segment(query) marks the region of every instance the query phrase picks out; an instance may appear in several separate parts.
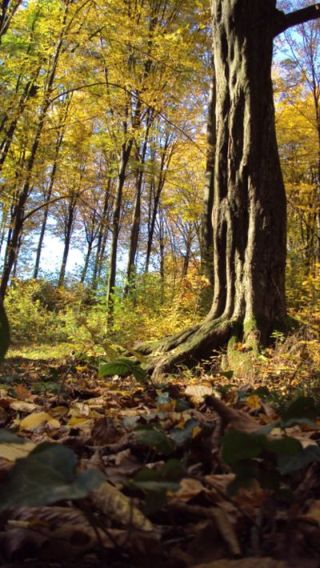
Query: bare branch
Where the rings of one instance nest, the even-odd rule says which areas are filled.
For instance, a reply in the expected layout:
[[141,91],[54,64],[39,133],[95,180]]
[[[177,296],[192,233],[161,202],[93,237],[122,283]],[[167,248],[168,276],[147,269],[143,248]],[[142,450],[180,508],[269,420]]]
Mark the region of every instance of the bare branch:
[[320,3],[318,3],[287,14],[277,10],[276,15],[276,19],[274,31],[274,37],[285,31],[289,28],[306,22],[314,19],[320,18]]

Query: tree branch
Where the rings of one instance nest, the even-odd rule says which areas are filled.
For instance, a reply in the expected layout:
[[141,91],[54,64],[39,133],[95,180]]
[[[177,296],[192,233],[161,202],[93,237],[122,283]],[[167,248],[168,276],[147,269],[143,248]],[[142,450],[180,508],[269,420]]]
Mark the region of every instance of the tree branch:
[[306,22],[315,19],[320,18],[320,2],[302,9],[286,14],[282,12],[277,10],[276,21],[275,23],[274,36],[276,36],[285,31],[289,28]]

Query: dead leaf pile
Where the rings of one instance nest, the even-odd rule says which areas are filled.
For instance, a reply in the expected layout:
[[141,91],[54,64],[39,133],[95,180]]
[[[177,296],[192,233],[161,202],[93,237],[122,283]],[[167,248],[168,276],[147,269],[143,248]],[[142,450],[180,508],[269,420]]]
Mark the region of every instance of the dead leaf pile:
[[162,387],[147,383],[140,387],[132,377],[99,378],[95,367],[86,364],[62,365],[21,360],[4,363],[0,389],[0,565],[65,566],[157,567],[252,568],[318,567],[320,554],[320,435],[318,429],[320,410],[315,402],[305,396],[290,403],[279,400],[268,389],[227,388],[217,375],[191,380],[181,375]]

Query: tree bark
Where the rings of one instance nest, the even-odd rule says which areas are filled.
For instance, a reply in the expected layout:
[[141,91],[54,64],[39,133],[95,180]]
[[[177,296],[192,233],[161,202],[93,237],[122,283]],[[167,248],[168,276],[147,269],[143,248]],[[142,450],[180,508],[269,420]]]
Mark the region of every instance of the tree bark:
[[106,190],[102,215],[100,220],[100,224],[98,232],[97,246],[94,264],[92,282],[92,287],[94,291],[97,288],[98,280],[101,276],[101,272],[104,256],[108,236],[109,228],[109,208],[110,202],[111,182],[111,178],[109,176]]
[[152,183],[150,187],[149,209],[148,232],[147,249],[145,267],[145,273],[148,273],[151,256],[156,220],[162,191],[164,187],[166,179],[166,173],[170,163],[173,153],[172,148],[170,151],[170,135],[167,135],[164,146],[161,150],[161,154],[159,174],[156,186]]
[[214,232],[214,296],[210,317],[239,320],[254,323],[263,340],[267,338],[276,324],[285,318],[286,202],[275,134],[273,95],[271,75],[273,33],[273,21],[275,13],[275,0],[255,1],[221,0],[214,2],[213,11],[214,26],[213,33],[215,66],[217,81],[217,96],[216,107],[217,133],[215,167],[215,188],[213,222]]
[[119,168],[118,180],[114,204],[113,210],[112,227],[112,239],[110,257],[109,273],[107,287],[107,317],[108,325],[112,325],[113,321],[113,316],[114,300],[113,295],[115,287],[116,281],[117,253],[119,233],[120,231],[120,215],[121,211],[123,190],[126,177],[126,171],[130,156],[133,143],[133,139],[130,140],[123,143],[121,153]]
[[[276,0],[213,0],[213,47],[216,78],[216,138],[213,215],[214,269],[214,296],[211,310],[203,323],[163,344],[162,349],[168,355],[152,360],[149,367],[157,374],[165,372],[178,364],[189,362],[200,357],[209,357],[213,348],[220,346],[234,335],[246,342],[267,342],[273,330],[284,323],[286,316],[285,289],[286,239],[286,200],[276,140],[271,72],[273,41],[274,36],[301,20],[302,14],[285,16],[276,9]],[[319,7],[304,13],[305,18],[320,17]]]
[[67,104],[65,112],[63,116],[63,122],[62,128],[57,137],[53,162],[48,189],[46,193],[45,205],[43,218],[41,228],[37,249],[36,256],[33,278],[37,279],[39,274],[40,262],[44,238],[46,230],[48,216],[49,210],[49,205],[51,198],[55,181],[57,171],[58,163],[58,158],[61,147],[63,141],[65,129],[65,122],[67,115],[69,105]]
[[61,266],[59,275],[58,286],[61,287],[63,286],[65,281],[66,267],[69,254],[72,233],[74,224],[75,216],[78,195],[76,194],[71,197],[68,206],[68,213],[66,222],[64,248]]
[[215,143],[216,139],[215,108],[215,88],[214,65],[212,60],[212,81],[210,87],[208,106],[207,137],[206,182],[205,183],[200,235],[201,272],[205,276],[208,281],[208,286],[203,291],[201,299],[201,306],[205,309],[209,307],[212,300],[214,279],[213,268],[213,220],[214,182]]
[[148,143],[149,132],[152,120],[152,115],[148,113],[145,136],[142,144],[141,153],[137,151],[137,164],[138,162],[136,177],[136,192],[134,206],[129,248],[127,275],[127,283],[125,287],[124,294],[126,297],[128,294],[130,289],[134,287],[134,282],[136,270],[136,258],[138,247],[141,218],[141,197],[143,184],[144,168]]
[[81,273],[80,282],[83,284],[86,278],[90,260],[92,252],[93,242],[93,240],[89,240],[87,244],[87,251],[85,259],[85,262]]

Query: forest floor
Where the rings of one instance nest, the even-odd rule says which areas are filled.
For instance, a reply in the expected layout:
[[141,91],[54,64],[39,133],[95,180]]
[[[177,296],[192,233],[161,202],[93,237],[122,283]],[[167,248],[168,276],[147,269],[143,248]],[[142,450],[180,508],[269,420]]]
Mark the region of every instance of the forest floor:
[[216,359],[193,371],[184,369],[163,384],[146,381],[141,385],[132,377],[99,377],[96,362],[78,360],[70,354],[70,345],[61,351],[33,347],[11,352],[1,368],[0,379],[0,540],[0,566],[65,567],[145,567],[250,568],[319,567],[320,553],[320,398],[319,343],[317,338],[301,336],[279,341],[275,351],[267,351],[252,369],[235,378],[231,372],[218,373]]

